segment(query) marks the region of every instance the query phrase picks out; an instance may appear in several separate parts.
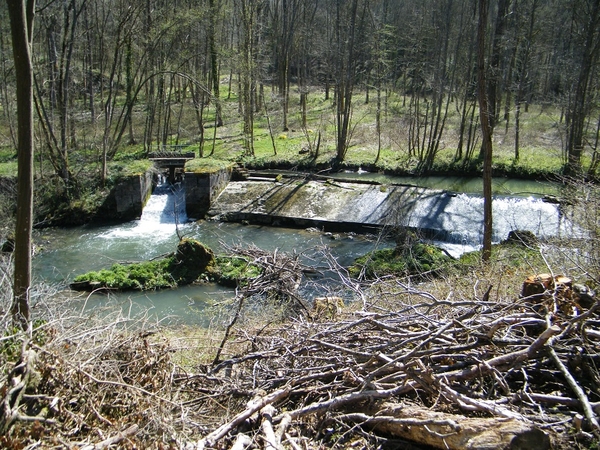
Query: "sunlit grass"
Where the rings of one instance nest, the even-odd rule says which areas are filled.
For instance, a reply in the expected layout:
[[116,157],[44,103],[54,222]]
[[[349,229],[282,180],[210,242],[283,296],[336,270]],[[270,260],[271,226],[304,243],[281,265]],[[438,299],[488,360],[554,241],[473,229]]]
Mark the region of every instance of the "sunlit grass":
[[227,161],[219,160],[215,158],[204,158],[196,157],[196,158],[187,162],[185,167],[187,172],[198,173],[211,173],[219,170],[223,170],[231,167],[233,163],[231,161]]
[[[147,146],[151,150],[159,148],[164,138],[168,145],[189,145],[188,149],[207,160],[214,159],[216,168],[222,167],[224,162],[242,162],[249,166],[266,167],[278,165],[327,167],[336,158],[337,130],[333,89],[328,99],[320,88],[309,87],[304,118],[298,89],[291,87],[286,130],[283,119],[283,101],[277,90],[268,85],[264,87],[264,101],[260,96],[260,107],[254,112],[254,154],[250,154],[244,146],[243,125],[235,79],[231,85],[232,93],[228,92],[228,79],[224,77],[221,84],[221,98],[223,126],[215,128],[215,103],[204,105],[202,123],[198,121],[191,97],[185,95],[169,105],[173,112],[165,139],[163,130],[153,130],[153,142]],[[419,161],[417,156],[408,154],[412,120],[414,127],[415,109],[410,96],[388,91],[381,99],[381,130],[376,129],[377,99],[376,91],[370,90],[368,103],[365,91],[357,90],[353,98],[349,142],[343,167],[367,167],[372,170],[400,173],[416,173]],[[494,169],[503,174],[518,176],[540,177],[562,171],[564,160],[562,151],[564,136],[564,121],[558,108],[552,105],[530,105],[521,109],[519,159],[515,161],[515,106],[510,104],[508,123],[503,117],[496,126],[494,134]],[[478,171],[479,137],[473,149],[473,160],[467,163],[455,160],[458,144],[461,102],[448,104],[444,128],[432,169],[436,172],[456,172],[467,166]],[[83,112],[76,116],[77,144],[88,149],[70,151],[70,163],[74,173],[80,173],[83,166],[92,164],[96,173],[99,166],[103,121],[92,122],[89,114]],[[130,145],[122,144],[110,165],[111,177],[140,173],[146,167],[132,161],[144,158],[148,149],[141,144],[146,116],[145,108],[136,108],[133,116],[134,132],[132,137],[138,144]],[[0,176],[16,175],[15,151],[7,147],[0,150]],[[420,145],[424,134],[432,129],[424,126],[425,111],[432,112],[431,98],[420,98]],[[210,162],[188,164],[189,171],[209,171]],[[318,155],[307,154],[308,150],[315,151],[319,143]],[[122,141],[127,143],[131,138],[127,132]],[[474,132],[479,135],[477,123]]]
[[145,173],[153,167],[153,162],[147,159],[135,159],[133,160],[118,160],[111,162],[109,166],[109,170],[114,173],[115,172],[123,176],[141,175]]

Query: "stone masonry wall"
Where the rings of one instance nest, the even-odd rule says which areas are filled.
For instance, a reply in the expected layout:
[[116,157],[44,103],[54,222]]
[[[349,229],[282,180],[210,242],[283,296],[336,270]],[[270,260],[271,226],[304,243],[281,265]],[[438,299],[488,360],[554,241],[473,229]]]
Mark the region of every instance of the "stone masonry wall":
[[119,182],[114,190],[116,205],[116,212],[118,217],[125,220],[131,220],[140,217],[146,202],[152,192],[153,182],[153,176],[151,171],[147,173],[135,176],[128,177]]
[[231,169],[226,169],[211,173],[198,173],[186,172],[184,180],[186,196],[186,206],[187,214],[189,218],[199,219],[204,218],[211,204],[227,185],[231,177]]

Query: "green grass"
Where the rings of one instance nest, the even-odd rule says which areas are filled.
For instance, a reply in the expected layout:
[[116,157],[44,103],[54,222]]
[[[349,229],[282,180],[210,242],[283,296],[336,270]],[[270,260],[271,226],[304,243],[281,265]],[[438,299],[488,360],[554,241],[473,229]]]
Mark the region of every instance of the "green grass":
[[198,157],[194,159],[187,162],[185,167],[186,171],[199,174],[204,173],[210,173],[221,170],[224,170],[232,167],[232,161],[226,161],[213,158],[198,158]]
[[4,162],[0,163],[0,176],[3,177],[14,177],[17,175],[18,165],[16,160],[14,161]]
[[[205,157],[189,162],[186,167],[191,172],[202,173],[222,169],[232,162],[244,162],[248,167],[327,168],[336,156],[336,125],[333,92],[327,101],[322,91],[313,88],[307,97],[306,130],[302,128],[299,94],[293,88],[289,103],[288,130],[283,130],[282,100],[270,89],[265,89],[266,108],[254,114],[254,155],[248,156],[243,147],[242,122],[238,109],[239,105],[235,93],[228,99],[225,86],[221,92],[224,126],[213,129],[214,105],[210,104],[205,108],[203,153]],[[369,104],[365,102],[365,92],[356,91],[353,100],[350,144],[343,167],[351,168],[366,167],[372,170],[403,174],[415,173],[419,161],[409,154],[410,97],[393,92],[384,103],[380,137],[375,130],[376,107],[375,92],[371,92]],[[503,119],[497,124],[494,135],[494,167],[498,174],[509,176],[539,178],[562,171],[564,160],[562,153],[560,110],[553,106],[530,105],[529,110],[521,113],[520,159],[514,162],[514,113],[512,109],[508,125]],[[432,168],[433,173],[462,173],[466,166],[471,176],[480,170],[476,159],[479,149],[476,143],[473,162],[454,161],[458,141],[459,113],[460,105],[450,104],[440,147]],[[81,148],[70,152],[72,173],[94,173],[99,177],[99,142],[93,141],[103,134],[89,122],[82,120],[77,126]],[[144,159],[145,151],[141,144],[121,146],[109,167],[109,176],[112,180],[145,172],[153,165]],[[182,121],[171,128],[172,134],[167,139],[168,143],[188,144],[198,154],[199,131],[190,97],[184,97]],[[8,145],[0,149],[0,176],[16,176],[15,150]],[[144,111],[140,109],[133,117],[134,136],[139,142],[145,125]],[[302,149],[314,146],[319,135],[321,139],[318,158],[298,154]],[[379,138],[381,138],[381,154],[375,166]],[[585,162],[589,161],[589,154],[584,154]],[[154,142],[151,147],[155,149],[159,146]],[[269,130],[267,114],[271,125]]]
[[140,175],[144,174],[153,167],[153,163],[151,161],[144,159],[140,160],[136,160],[132,161],[126,165],[122,166],[121,175],[124,176]]

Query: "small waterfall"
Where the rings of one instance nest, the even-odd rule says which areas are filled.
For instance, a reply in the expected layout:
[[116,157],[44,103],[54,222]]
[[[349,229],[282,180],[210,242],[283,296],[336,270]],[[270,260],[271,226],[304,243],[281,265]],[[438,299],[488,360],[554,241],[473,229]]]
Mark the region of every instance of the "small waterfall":
[[110,239],[117,238],[144,238],[153,241],[160,241],[171,239],[175,233],[176,227],[187,223],[188,219],[186,211],[185,196],[185,189],[181,183],[177,183],[172,185],[166,181],[156,186],[145,207],[139,220],[115,228],[108,232],[103,234],[103,237]]
[[[482,244],[483,222],[483,196],[468,194],[460,194],[445,198],[443,202],[435,197],[419,200],[406,221],[406,225],[419,229],[428,230],[432,240],[455,256],[467,251],[477,249]],[[541,239],[561,236],[575,236],[582,235],[582,231],[562,214],[559,205],[545,202],[540,198],[528,197],[495,196],[492,203],[493,225],[492,239],[495,244],[506,239],[511,230],[529,230]]]
[[155,224],[182,224],[187,222],[187,218],[185,201],[185,190],[181,183],[176,183],[174,186],[167,182],[157,185],[146,205],[140,218],[139,225],[143,227]]

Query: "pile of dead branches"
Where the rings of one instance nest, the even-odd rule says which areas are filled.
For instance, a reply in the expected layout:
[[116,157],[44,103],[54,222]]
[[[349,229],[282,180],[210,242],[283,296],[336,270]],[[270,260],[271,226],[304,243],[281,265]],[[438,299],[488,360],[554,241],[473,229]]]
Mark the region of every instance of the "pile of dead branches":
[[[0,377],[2,399],[0,406],[0,448],[46,448],[60,446],[67,448],[105,448],[137,435],[136,442],[175,435],[171,408],[177,408],[180,403],[172,401],[172,386],[170,378],[173,368],[167,346],[161,342],[150,342],[153,326],[142,317],[128,317],[120,310],[104,310],[96,317],[71,310],[79,303],[55,298],[54,303],[62,303],[60,315],[36,321],[28,332],[17,331],[3,336],[2,356],[6,359],[3,364],[7,370]],[[48,309],[56,313],[56,304]]]
[[[19,349],[5,363],[7,370],[0,375],[0,424],[4,430],[0,445],[9,448],[45,448],[58,446],[97,449],[117,445],[132,448],[312,448],[383,447],[393,441],[396,448],[525,448],[532,449],[588,447],[599,441],[600,379],[598,368],[600,334],[599,303],[594,299],[584,307],[561,286],[548,285],[534,295],[490,302],[489,297],[458,300],[442,299],[393,279],[380,281],[363,287],[345,278],[346,290],[357,297],[356,311],[297,314],[283,325],[247,327],[229,321],[225,338],[212,348],[214,360],[183,367],[173,357],[179,349],[160,334],[160,326],[144,316],[132,317],[128,310],[98,310],[94,318],[84,312],[85,300],[56,308],[55,302],[30,333],[16,332],[2,336],[3,356],[7,347]],[[252,259],[272,268],[269,280],[255,281],[236,294],[254,296],[283,286],[296,293],[293,275],[280,284],[277,275],[301,268],[294,258],[277,258],[252,251]],[[188,349],[200,351],[198,342]]]
[[482,300],[453,302],[438,299],[427,293],[396,282],[377,286],[380,291],[393,291],[396,299],[395,309],[368,308],[332,322],[298,320],[266,335],[252,336],[248,352],[207,368],[207,373],[185,378],[180,382],[200,388],[212,379],[211,398],[224,402],[240,395],[254,396],[249,402],[230,411],[231,417],[189,448],[224,447],[238,441],[238,449],[252,444],[268,448],[306,448],[306,442],[316,440],[328,446],[346,447],[358,437],[376,442],[390,436],[442,449],[477,448],[571,448],[576,442],[585,448],[600,437],[597,415],[600,410],[599,341],[598,303],[577,315],[565,315],[556,303],[565,301],[562,292],[547,292],[540,298],[523,298],[504,303]]

